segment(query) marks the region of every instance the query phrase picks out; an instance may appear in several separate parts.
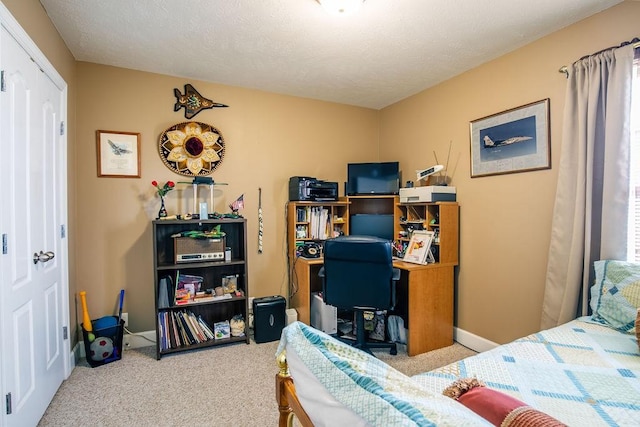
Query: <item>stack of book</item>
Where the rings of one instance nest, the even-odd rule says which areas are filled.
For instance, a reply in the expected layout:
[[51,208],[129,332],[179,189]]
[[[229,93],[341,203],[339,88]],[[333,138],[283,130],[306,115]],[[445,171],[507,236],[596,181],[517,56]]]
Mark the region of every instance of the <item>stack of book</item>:
[[330,231],[329,210],[323,207],[316,207],[306,206],[297,209],[297,222],[309,222],[309,229],[306,229],[307,225],[297,225],[296,238],[326,239],[330,237]]
[[158,313],[158,323],[160,338],[160,347],[161,351],[192,345],[215,339],[214,333],[210,326],[200,317],[188,310],[184,311],[163,311]]

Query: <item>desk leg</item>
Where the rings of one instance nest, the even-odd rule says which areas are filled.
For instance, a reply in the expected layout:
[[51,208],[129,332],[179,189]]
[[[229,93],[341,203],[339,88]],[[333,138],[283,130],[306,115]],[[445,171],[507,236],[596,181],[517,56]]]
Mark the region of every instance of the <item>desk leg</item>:
[[300,262],[294,261],[293,276],[291,279],[294,286],[293,286],[292,290],[296,292],[290,297],[290,307],[296,309],[298,318],[298,320],[310,326],[310,315],[311,287],[311,268],[309,263],[305,262]]
[[426,269],[412,270],[408,273],[408,312],[409,324],[407,342],[407,354],[411,356],[452,345],[453,339],[453,266],[443,266]]

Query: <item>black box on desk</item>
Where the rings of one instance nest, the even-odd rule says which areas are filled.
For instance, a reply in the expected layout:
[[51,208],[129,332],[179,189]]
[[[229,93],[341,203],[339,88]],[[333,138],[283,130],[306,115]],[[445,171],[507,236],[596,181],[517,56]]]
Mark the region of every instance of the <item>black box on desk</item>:
[[280,296],[271,296],[269,297],[255,298],[253,301],[254,327],[254,338],[256,343],[261,343],[279,340],[281,336],[281,332],[285,325],[285,317],[286,301],[284,297]]

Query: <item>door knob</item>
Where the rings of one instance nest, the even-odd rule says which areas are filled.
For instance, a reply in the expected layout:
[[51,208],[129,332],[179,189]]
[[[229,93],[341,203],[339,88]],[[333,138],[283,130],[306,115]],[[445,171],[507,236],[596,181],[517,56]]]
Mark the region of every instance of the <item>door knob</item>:
[[39,252],[41,253],[34,253],[33,260],[34,264],[37,264],[39,260],[40,262],[45,263],[54,258],[55,256],[54,252],[50,251],[45,252],[41,251]]

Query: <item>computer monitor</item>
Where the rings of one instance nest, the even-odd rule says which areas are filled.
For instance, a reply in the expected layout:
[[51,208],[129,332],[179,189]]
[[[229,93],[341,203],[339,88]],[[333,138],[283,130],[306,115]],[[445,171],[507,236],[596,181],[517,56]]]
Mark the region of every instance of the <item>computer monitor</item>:
[[394,238],[394,216],[391,214],[355,214],[350,216],[349,229],[349,235],[361,235],[378,237],[392,241]]
[[398,194],[399,190],[400,180],[399,162],[380,162],[376,163],[349,163],[347,173],[346,195],[389,195]]

